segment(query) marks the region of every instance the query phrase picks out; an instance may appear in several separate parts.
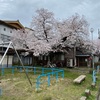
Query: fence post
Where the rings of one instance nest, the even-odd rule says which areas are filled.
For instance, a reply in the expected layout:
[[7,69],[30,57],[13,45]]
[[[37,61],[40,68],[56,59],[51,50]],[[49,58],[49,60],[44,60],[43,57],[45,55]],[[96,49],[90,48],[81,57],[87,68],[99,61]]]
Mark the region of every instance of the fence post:
[[34,74],[36,74],[36,68],[34,66]]
[[40,86],[40,75],[37,79],[36,84],[36,89],[38,90]]
[[20,66],[20,72],[22,72],[22,68]]
[[14,67],[12,67],[12,74],[14,74]]
[[92,75],[93,79],[93,83],[96,83],[96,72],[97,71],[93,70],[93,77]]
[[44,74],[44,68],[42,68],[42,74]]
[[4,68],[2,66],[2,68],[1,71],[2,69],[1,74],[3,77],[4,73]]
[[48,86],[50,86],[50,74],[48,74]]
[[62,77],[64,80],[64,70],[62,70]]
[[28,73],[28,67],[25,68],[27,73]]
[[52,67],[52,77],[53,75],[53,71],[54,71]]
[[58,80],[58,72],[56,72],[56,83]]

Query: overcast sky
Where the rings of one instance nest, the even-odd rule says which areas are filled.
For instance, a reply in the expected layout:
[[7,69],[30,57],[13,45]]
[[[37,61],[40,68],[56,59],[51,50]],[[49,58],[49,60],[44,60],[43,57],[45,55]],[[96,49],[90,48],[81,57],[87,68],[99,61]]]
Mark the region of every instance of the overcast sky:
[[83,15],[85,16],[87,20],[90,25],[90,28],[94,28],[94,37],[96,37],[98,33],[97,32],[98,28],[100,28],[100,0],[0,0],[0,19],[3,20],[19,20],[23,25],[24,26],[29,27],[30,25],[31,19],[32,21],[32,16],[34,16],[36,10],[40,8],[45,8],[54,13],[56,18],[59,19],[65,19],[71,16],[76,13],[80,14],[78,15]]

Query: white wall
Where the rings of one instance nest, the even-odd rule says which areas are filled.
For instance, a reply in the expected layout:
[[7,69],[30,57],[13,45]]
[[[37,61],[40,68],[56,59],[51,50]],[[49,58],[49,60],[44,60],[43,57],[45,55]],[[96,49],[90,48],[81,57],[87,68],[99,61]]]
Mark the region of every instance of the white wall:
[[9,56],[8,63],[10,65],[12,65],[12,62],[13,56]]
[[[13,29],[9,27],[4,25],[0,25],[0,34],[9,35],[7,36],[12,36],[14,31],[13,30]],[[6,30],[4,32],[4,27]]]
[[[2,67],[7,67],[7,59],[8,59],[8,67],[11,67],[12,66],[12,59],[13,59],[13,56],[9,56],[7,57],[7,55],[4,57],[4,59],[1,65],[2,65]],[[2,57],[2,55],[0,55],[0,61]],[[1,66],[0,67],[1,67]]]
[[73,59],[70,59],[70,67],[73,67]]
[[98,62],[99,61],[99,57],[95,56],[94,57],[94,62]]

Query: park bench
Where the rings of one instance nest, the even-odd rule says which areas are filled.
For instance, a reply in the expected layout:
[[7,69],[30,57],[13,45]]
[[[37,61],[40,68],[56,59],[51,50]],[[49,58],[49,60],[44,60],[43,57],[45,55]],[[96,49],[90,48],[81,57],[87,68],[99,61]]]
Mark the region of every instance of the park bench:
[[73,82],[76,83],[81,83],[84,79],[85,81],[86,75],[81,75],[75,79],[74,80]]

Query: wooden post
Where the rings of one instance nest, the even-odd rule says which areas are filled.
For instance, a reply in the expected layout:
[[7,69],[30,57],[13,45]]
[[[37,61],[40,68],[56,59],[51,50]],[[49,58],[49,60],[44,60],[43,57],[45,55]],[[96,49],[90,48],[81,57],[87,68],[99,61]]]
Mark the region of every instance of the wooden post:
[[96,84],[94,83],[92,83],[91,86],[92,89],[95,88]]
[[86,89],[85,92],[86,97],[89,97],[91,94],[89,89]]

